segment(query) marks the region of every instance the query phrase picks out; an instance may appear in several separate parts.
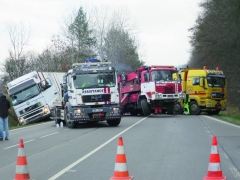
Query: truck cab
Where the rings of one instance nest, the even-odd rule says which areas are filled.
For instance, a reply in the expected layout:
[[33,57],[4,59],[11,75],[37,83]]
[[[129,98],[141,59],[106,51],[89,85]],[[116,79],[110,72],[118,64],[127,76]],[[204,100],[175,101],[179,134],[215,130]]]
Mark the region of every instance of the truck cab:
[[182,88],[179,79],[173,79],[171,75],[178,72],[173,66],[151,65],[153,66],[142,66],[136,69],[137,70],[126,75],[121,75],[117,78],[120,85],[120,89],[121,107],[123,113],[130,112],[131,115],[135,115],[142,114],[146,116],[150,115],[151,113],[158,114],[166,113],[170,114],[174,114],[174,103],[179,99],[184,99],[186,94],[182,92]]
[[69,128],[74,128],[80,123],[85,123],[102,121],[106,121],[111,126],[116,126],[120,124],[121,118],[120,110],[119,105],[119,96],[117,80],[116,71],[113,67],[110,66],[111,62],[103,62],[92,60],[84,63],[73,63],[73,69],[69,70],[67,74],[63,78],[63,82],[62,86],[63,90],[63,96],[67,94],[68,98],[64,103],[63,101],[64,106],[62,110],[60,107],[60,103],[56,104],[55,108],[56,110],[55,117],[56,115],[56,124],[63,120]]
[[[203,69],[199,68],[185,68],[178,73],[181,75],[182,87],[185,92],[189,95],[190,101],[189,106],[190,114],[194,115],[198,115],[202,112],[206,112],[210,115],[217,115],[221,111],[226,110],[227,102],[227,83],[226,78],[222,70],[218,66],[215,70],[213,69],[208,69],[204,65]],[[181,106],[182,104],[184,102],[181,102]]]
[[12,81],[7,84],[7,90],[14,110],[18,118],[19,125],[24,125],[24,124],[36,122],[40,120],[51,116],[51,105],[55,99],[54,99],[57,95],[56,90],[57,88],[54,83],[53,79],[47,76],[45,77],[42,72],[33,71],[18,78]]

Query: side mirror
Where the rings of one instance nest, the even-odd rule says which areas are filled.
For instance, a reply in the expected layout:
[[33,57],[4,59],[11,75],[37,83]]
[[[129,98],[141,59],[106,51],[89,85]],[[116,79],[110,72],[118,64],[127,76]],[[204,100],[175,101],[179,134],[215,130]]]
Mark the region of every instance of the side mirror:
[[180,82],[182,80],[181,75],[182,74],[178,74]]
[[67,92],[68,89],[67,84],[62,84],[62,86],[64,93]]

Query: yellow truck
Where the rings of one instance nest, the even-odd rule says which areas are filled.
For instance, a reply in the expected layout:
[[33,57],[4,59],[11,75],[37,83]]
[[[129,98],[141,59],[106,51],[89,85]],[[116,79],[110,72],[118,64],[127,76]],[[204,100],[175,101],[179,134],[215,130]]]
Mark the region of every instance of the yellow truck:
[[[178,78],[175,76],[179,76],[182,86],[182,91],[189,95],[190,100],[189,105],[190,115],[197,115],[202,112],[206,112],[210,115],[217,115],[221,111],[226,110],[227,104],[227,83],[226,78],[222,70],[218,67],[214,70],[208,69],[204,65],[203,69],[199,68],[186,68],[181,70],[173,75],[173,79]],[[179,100],[179,101],[175,103],[175,114],[182,114],[184,110],[183,107],[183,100]]]

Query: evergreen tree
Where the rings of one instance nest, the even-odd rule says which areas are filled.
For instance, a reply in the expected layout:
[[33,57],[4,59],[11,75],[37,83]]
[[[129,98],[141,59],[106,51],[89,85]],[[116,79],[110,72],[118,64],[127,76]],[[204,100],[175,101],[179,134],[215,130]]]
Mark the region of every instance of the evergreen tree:
[[73,45],[76,46],[72,49],[77,51],[74,53],[76,57],[78,62],[83,62],[87,59],[96,56],[93,50],[96,41],[94,37],[92,37],[92,30],[89,29],[89,24],[86,17],[86,13],[84,12],[82,7],[80,7],[78,11],[78,13],[74,21],[69,27],[69,31],[71,35],[71,38],[73,38]]
[[139,56],[137,51],[137,47],[135,43],[135,40],[129,36],[129,33],[121,29],[111,28],[107,33],[106,37],[105,38],[105,42],[104,51],[107,59],[112,62],[115,67],[119,70],[131,71],[140,66],[144,64],[144,62],[140,60],[139,61]]

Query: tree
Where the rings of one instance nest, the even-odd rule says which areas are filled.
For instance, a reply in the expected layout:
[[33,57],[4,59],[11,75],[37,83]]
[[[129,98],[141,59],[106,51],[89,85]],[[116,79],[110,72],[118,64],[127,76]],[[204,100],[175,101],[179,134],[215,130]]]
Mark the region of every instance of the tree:
[[9,57],[6,58],[3,64],[3,71],[7,73],[9,77],[4,79],[7,79],[12,80],[20,76],[21,76],[27,72],[31,69],[31,62],[27,61],[30,55],[30,53],[24,51],[29,41],[30,33],[25,27],[23,23],[22,23],[18,26],[15,24],[9,23],[6,27],[9,37],[12,47],[9,51]]
[[[128,33],[121,29],[117,29],[113,28],[109,30],[105,38],[105,44],[104,49],[107,59],[111,61],[116,68],[116,69],[121,70],[126,70],[128,71],[133,70],[138,67],[144,64],[144,62],[140,60],[139,61],[139,56],[137,52],[137,47],[133,38],[130,37]],[[129,69],[125,69],[127,64],[128,68]]]
[[96,40],[92,35],[92,31],[93,30],[89,29],[89,24],[86,18],[86,13],[84,12],[82,7],[80,7],[78,11],[78,13],[74,21],[68,28],[68,29],[70,36],[66,37],[71,39],[74,47],[76,47],[76,51],[77,59],[79,62],[83,62],[87,59],[93,57],[97,56],[96,55],[93,51],[93,46],[95,45],[96,41]]
[[228,81],[228,100],[230,104],[240,107],[240,89],[238,81],[238,78],[240,74],[239,68],[240,66],[240,44],[239,40],[240,34],[240,0],[225,1],[227,0],[206,0],[200,4],[202,11],[199,15],[194,26],[190,30],[192,33],[190,41],[193,47],[191,57],[189,64],[196,67],[206,65],[211,69],[215,68],[215,66],[220,66],[224,72],[227,77]]

